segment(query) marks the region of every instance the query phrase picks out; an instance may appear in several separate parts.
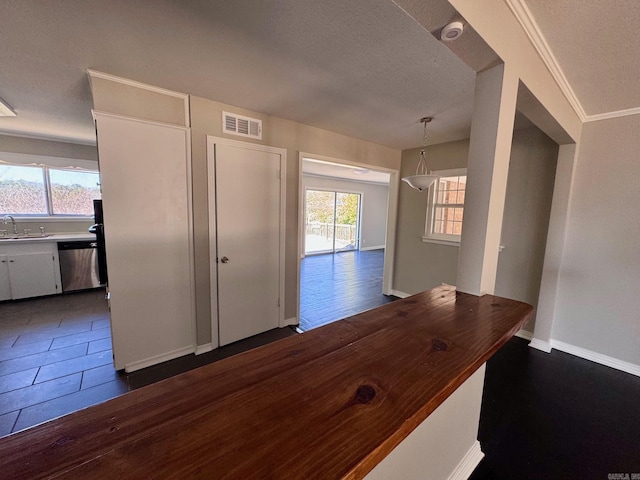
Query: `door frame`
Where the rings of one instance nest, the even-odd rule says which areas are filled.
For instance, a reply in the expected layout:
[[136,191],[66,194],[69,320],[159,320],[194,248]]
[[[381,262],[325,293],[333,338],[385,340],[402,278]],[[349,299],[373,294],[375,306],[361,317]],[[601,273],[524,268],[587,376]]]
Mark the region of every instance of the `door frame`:
[[305,191],[303,183],[303,160],[307,158],[360,168],[378,171],[390,174],[388,199],[384,263],[383,272],[383,284],[382,293],[386,295],[394,295],[393,281],[397,218],[398,195],[400,183],[400,173],[398,169],[393,169],[365,163],[352,161],[300,151],[298,157],[298,239],[296,305],[296,317],[300,319],[300,277],[301,261],[304,255],[304,205]]
[[217,295],[218,287],[216,256],[217,240],[217,226],[215,193],[215,159],[216,145],[224,145],[280,155],[280,169],[279,180],[280,184],[279,247],[279,292],[278,323],[280,328],[286,326],[284,311],[285,307],[285,244],[286,222],[286,172],[287,150],[282,148],[224,138],[215,136],[207,135],[207,150],[208,203],[209,243],[210,301],[211,315],[211,341],[213,348],[219,348],[219,336],[218,299]]
[[[304,198],[302,199],[303,205],[303,222],[306,222],[306,205],[307,191],[312,190],[312,191],[331,192],[337,194],[339,193],[359,195],[359,200],[357,217],[357,228],[356,232],[357,246],[357,251],[359,251],[361,246],[360,242],[361,230],[362,207],[364,202],[364,192],[352,190],[348,191],[344,189],[339,190],[335,189],[314,187],[303,186],[303,190]],[[303,230],[301,250],[302,251],[301,258],[303,258],[307,255],[306,250],[306,236]],[[318,252],[318,254],[331,253],[340,253],[335,251]],[[301,227],[305,230],[306,223]],[[334,225],[335,223],[335,217],[334,219]],[[334,244],[334,250],[335,248],[335,242]],[[335,236],[335,229],[334,234]]]

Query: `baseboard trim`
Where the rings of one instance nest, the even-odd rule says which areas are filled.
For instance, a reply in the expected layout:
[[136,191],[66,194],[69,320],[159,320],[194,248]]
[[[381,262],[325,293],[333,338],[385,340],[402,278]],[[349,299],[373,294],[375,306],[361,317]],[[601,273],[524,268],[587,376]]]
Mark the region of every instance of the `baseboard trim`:
[[532,338],[529,344],[529,347],[542,351],[546,353],[550,353],[552,349],[552,345],[548,342],[546,342],[542,340],[534,338]]
[[556,340],[551,340],[551,347],[553,348],[599,364],[613,368],[636,376],[640,376],[640,365],[638,365],[627,362],[602,354]]
[[197,350],[194,346],[189,346],[154,356],[138,361],[133,362],[125,365],[124,369],[126,373],[128,373],[161,363],[176,358],[193,353]]
[[471,475],[484,456],[479,441],[476,440],[475,442],[465,455],[449,477],[448,480],[467,480]]
[[406,298],[412,295],[408,293],[407,293],[392,289],[391,291],[391,295],[401,298]]
[[533,337],[533,333],[525,330],[523,329],[522,329],[515,333],[515,337],[516,336],[523,339],[531,341]]
[[279,324],[280,328],[283,328],[289,326],[298,325],[299,323],[299,319],[298,321],[297,317],[291,317],[287,319],[284,319],[280,325]]
[[212,343],[206,343],[208,344],[198,345],[196,348],[195,355],[199,355],[213,350],[213,346]]
[[358,250],[362,251],[366,251],[373,250],[385,249],[385,245],[381,245],[377,246],[362,247]]

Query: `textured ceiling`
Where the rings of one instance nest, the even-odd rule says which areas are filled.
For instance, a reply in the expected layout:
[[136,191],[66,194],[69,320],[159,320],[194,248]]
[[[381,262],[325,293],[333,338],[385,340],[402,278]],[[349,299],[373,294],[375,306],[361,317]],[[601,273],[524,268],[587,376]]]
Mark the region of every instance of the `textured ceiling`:
[[564,0],[560,1],[538,0],[524,0],[546,41],[587,115],[594,115],[640,107],[640,36],[637,29],[640,22],[640,3],[636,0]]
[[[86,67],[154,85],[232,104],[397,148],[411,148],[422,143],[420,116],[431,115],[436,118],[429,128],[430,144],[463,138],[469,135],[475,72],[391,0],[192,0],[158,0],[151,2],[125,0],[4,0],[0,4],[0,96],[14,107],[19,117],[0,119],[0,131],[86,142],[94,141],[90,93],[85,71]],[[448,7],[445,0],[422,2],[439,12]]]

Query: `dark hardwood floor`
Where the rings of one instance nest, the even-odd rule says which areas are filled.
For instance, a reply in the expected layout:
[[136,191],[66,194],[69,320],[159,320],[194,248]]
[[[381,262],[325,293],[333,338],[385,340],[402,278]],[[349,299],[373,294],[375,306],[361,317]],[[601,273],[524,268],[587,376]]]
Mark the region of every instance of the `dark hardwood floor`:
[[392,301],[396,297],[388,297],[382,294],[382,280],[384,256],[384,250],[339,252],[335,254],[326,254],[306,256],[301,262],[300,309],[300,321],[299,328],[304,331],[368,310]]
[[128,374],[115,371],[112,362],[110,319],[103,289],[0,303],[0,437],[110,399],[149,384],[296,333],[291,328],[275,329],[198,356],[190,355]]
[[[479,432],[479,438],[485,457],[469,480],[565,480],[569,479],[592,480],[605,480],[609,478],[640,478],[640,378],[555,350],[548,354],[530,348],[527,341],[514,337],[488,361],[485,382]],[[610,477],[609,474],[627,474],[628,476]]]

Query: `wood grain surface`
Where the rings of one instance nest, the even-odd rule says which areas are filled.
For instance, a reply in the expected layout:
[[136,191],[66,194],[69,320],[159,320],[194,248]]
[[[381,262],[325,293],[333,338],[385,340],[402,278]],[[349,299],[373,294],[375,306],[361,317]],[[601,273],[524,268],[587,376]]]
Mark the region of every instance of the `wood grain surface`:
[[290,337],[134,391],[114,399],[0,440],[0,477],[16,479],[58,478],[125,479],[133,478],[208,479],[361,479],[497,350],[532,316],[533,308],[527,304],[492,296],[477,297],[456,292],[452,287],[440,287],[293,337]]

